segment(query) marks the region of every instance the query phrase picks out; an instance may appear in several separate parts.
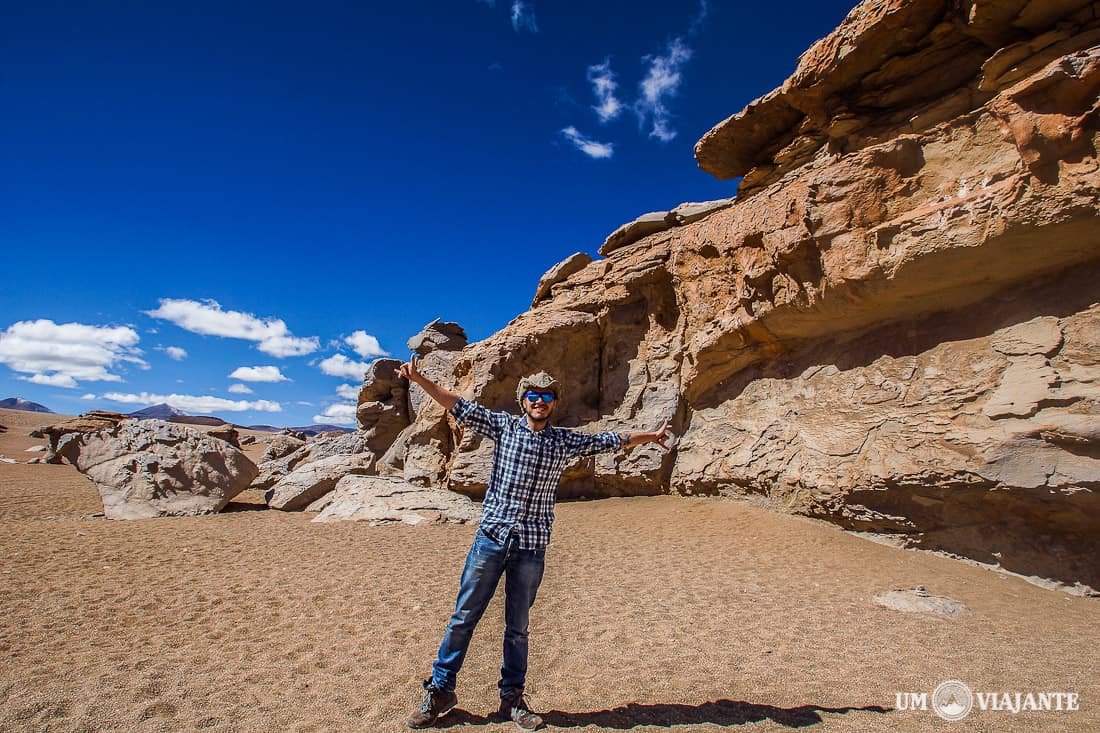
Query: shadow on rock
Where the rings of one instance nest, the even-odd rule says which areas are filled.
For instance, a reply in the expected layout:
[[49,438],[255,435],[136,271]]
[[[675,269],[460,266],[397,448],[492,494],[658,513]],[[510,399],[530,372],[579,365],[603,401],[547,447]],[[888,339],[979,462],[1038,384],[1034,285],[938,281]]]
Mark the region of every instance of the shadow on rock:
[[739,725],[769,720],[790,728],[808,727],[823,722],[820,712],[843,714],[857,711],[884,714],[891,710],[880,706],[852,707],[826,707],[809,705],[787,708],[723,699],[695,705],[673,704],[629,704],[608,710],[585,712],[548,711],[541,716],[548,725],[566,727],[598,726],[604,728],[627,730],[637,726],[671,726],[712,724],[722,726]]

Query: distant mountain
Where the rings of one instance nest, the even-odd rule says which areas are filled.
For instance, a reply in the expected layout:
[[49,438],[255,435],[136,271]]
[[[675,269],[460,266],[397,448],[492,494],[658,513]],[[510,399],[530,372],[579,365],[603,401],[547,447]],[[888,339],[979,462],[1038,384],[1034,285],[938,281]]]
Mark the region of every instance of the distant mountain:
[[276,433],[280,432],[284,429],[269,425],[262,425],[253,425],[245,426],[246,429],[258,431]]
[[211,416],[202,416],[176,415],[168,418],[168,422],[197,425],[214,426],[219,426],[228,424],[223,419]]
[[187,413],[179,410],[165,403],[161,403],[133,412],[129,413],[129,416],[144,419],[151,419],[168,420],[174,417],[186,417]]
[[0,408],[43,413],[54,413],[50,409],[38,403],[28,401],[18,397],[12,397],[0,401]]
[[303,433],[310,436],[316,435],[323,432],[330,432],[335,431],[347,433],[353,432],[352,428],[338,426],[326,424],[316,424],[307,426],[289,428],[291,430]]

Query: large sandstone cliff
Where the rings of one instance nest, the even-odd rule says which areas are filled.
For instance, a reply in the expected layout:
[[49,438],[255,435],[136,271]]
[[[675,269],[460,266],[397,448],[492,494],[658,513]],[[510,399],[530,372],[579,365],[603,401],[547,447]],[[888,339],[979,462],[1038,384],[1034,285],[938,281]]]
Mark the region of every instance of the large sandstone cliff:
[[[519,375],[546,368],[570,386],[558,423],[594,429],[654,427],[668,416],[679,439],[667,454],[651,446],[580,462],[567,473],[562,496],[709,492],[754,497],[782,510],[828,519],[847,528],[891,534],[910,546],[945,550],[1027,574],[1100,588],[1100,194],[1097,158],[1100,76],[1100,4],[1073,0],[869,0],[856,7],[838,29],[806,52],[789,81],[708,132],[695,149],[701,167],[721,178],[742,177],[737,199],[690,216],[650,214],[610,237],[601,260],[573,257],[541,281],[534,306],[493,337],[441,356],[435,370],[442,381],[493,408],[515,409],[513,391]],[[484,488],[490,447],[459,431],[431,402],[408,406],[411,420],[380,463],[379,470],[477,495]]]

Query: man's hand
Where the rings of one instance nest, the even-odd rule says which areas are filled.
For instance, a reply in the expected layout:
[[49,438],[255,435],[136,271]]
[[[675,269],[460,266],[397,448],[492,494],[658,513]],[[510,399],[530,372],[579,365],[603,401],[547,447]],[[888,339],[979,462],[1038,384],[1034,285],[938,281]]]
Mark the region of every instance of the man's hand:
[[399,368],[395,370],[395,375],[399,378],[407,379],[413,382],[418,382],[420,374],[417,368],[417,357],[414,355],[410,355],[410,361],[402,364]]
[[668,450],[667,442],[670,437],[668,433],[669,421],[665,420],[659,430],[651,435],[653,436],[650,442],[656,443],[666,450]]
[[436,402],[446,410],[452,409],[459,399],[459,395],[447,389],[441,387],[428,377],[420,373],[417,367],[418,360],[415,354],[410,354],[410,360],[395,370],[395,376],[409,381],[416,384],[422,389]]
[[669,450],[667,443],[671,436],[668,433],[669,421],[665,420],[659,430],[655,432],[640,432],[623,434],[625,439],[623,447],[628,448],[638,445],[650,443],[656,443],[666,450]]

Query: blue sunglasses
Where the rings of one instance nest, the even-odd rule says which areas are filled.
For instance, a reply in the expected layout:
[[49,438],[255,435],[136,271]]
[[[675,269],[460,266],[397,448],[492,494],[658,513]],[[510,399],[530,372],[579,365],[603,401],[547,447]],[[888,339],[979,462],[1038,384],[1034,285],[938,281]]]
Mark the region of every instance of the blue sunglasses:
[[524,398],[530,402],[534,403],[540,400],[548,404],[553,402],[557,398],[553,392],[546,392],[528,391],[524,393]]

